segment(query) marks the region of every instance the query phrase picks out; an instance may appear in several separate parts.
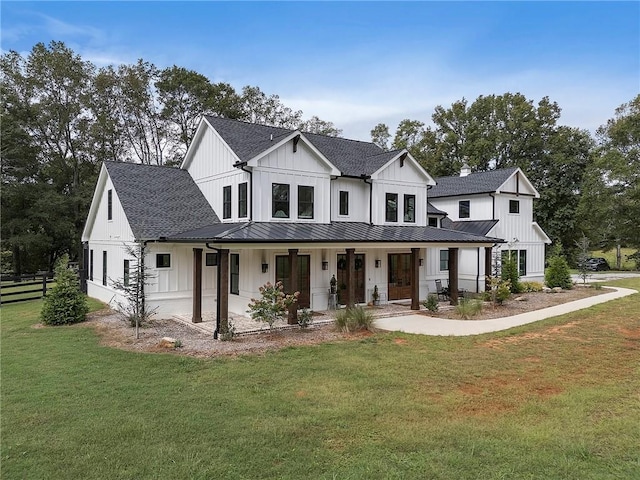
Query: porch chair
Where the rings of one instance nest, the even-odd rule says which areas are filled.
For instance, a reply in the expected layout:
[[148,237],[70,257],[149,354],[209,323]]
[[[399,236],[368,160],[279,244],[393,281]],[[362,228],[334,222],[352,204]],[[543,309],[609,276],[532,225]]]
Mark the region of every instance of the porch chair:
[[442,280],[436,278],[435,282],[437,295],[438,299],[442,298],[445,301],[449,299],[448,289],[443,287],[442,284]]

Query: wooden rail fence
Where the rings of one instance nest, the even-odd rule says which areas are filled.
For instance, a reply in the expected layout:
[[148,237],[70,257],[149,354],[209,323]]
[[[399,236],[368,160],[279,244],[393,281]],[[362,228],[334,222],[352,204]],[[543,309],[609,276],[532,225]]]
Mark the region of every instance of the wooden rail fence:
[[38,299],[45,296],[49,284],[53,283],[53,273],[42,272],[44,273],[16,276],[2,276],[0,280],[0,305]]

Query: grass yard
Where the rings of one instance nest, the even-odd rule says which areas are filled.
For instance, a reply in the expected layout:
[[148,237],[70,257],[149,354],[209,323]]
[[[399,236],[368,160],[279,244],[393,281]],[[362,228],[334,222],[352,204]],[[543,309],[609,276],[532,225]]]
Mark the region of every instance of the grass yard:
[[[390,479],[640,479],[640,295],[633,296],[510,331],[467,338],[445,338],[383,333],[353,341],[287,349],[261,356],[201,359],[165,354],[130,353],[100,346],[93,328],[82,326],[35,328],[41,301],[1,307],[2,413],[1,478],[6,479],[39,478],[92,479],[220,479]],[[614,284],[640,289],[640,279],[628,279]]]

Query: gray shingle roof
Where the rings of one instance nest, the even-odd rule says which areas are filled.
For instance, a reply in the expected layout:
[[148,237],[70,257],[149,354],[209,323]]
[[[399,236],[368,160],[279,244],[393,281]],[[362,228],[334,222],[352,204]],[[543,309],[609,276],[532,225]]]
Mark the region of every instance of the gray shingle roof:
[[501,169],[484,172],[473,173],[464,177],[457,176],[441,177],[434,179],[438,183],[430,189],[428,195],[432,198],[477,194],[494,192],[517,170],[517,166],[511,168]]
[[[399,153],[399,150],[387,152],[373,143],[303,132],[304,136],[337,168],[345,175],[352,176],[371,175]],[[249,123],[225,118],[206,116],[207,120],[242,161],[247,161],[266,150],[279,141],[295,131],[282,128]]]
[[439,215],[448,216],[447,212],[445,212],[439,209],[434,206],[429,202],[427,202],[427,214],[430,215]]
[[496,243],[502,240],[457,231],[430,227],[406,226],[371,225],[367,223],[349,222],[333,222],[329,224],[252,222],[245,223],[220,224],[181,233],[170,237],[167,241],[209,241],[221,243],[250,243],[255,242],[264,243],[311,242],[326,243],[331,242],[430,243]]
[[134,235],[137,240],[157,239],[181,232],[219,223],[219,219],[188,172],[177,168],[154,166],[120,162],[104,162],[117,194]]
[[498,222],[498,220],[461,221],[452,221],[447,218],[442,220],[442,227],[462,232],[470,233],[476,235],[486,235]]

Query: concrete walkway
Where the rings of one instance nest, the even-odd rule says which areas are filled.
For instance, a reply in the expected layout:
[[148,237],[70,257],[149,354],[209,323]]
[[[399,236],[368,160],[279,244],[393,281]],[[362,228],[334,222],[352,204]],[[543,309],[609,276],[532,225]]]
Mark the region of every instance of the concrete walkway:
[[382,330],[403,332],[407,333],[440,336],[467,336],[500,331],[590,307],[594,305],[638,293],[636,290],[616,287],[606,287],[616,291],[537,310],[503,318],[484,320],[457,320],[443,319],[417,314],[375,319],[375,326]]

